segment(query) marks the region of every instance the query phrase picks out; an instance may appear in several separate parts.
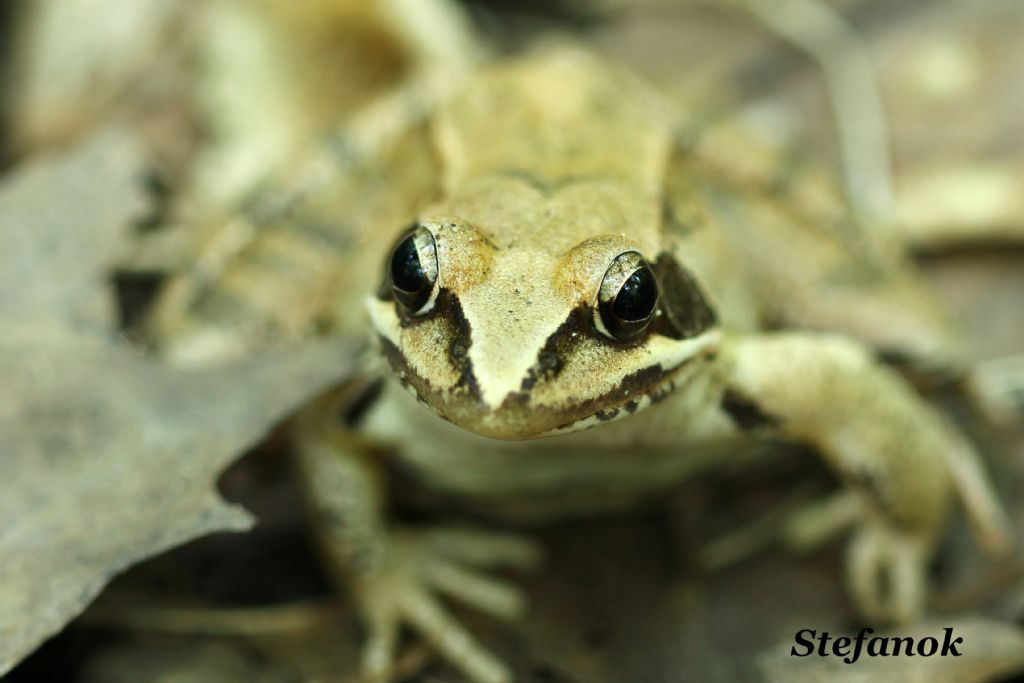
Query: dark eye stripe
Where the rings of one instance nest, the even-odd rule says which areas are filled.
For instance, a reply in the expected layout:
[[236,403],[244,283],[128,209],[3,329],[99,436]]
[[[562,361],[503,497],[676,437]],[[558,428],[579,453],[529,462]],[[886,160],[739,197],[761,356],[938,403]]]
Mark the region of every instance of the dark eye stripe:
[[661,307],[663,315],[658,316],[653,332],[677,339],[684,339],[697,336],[716,324],[716,316],[695,277],[680,265],[671,254],[662,253],[652,267],[661,288]]

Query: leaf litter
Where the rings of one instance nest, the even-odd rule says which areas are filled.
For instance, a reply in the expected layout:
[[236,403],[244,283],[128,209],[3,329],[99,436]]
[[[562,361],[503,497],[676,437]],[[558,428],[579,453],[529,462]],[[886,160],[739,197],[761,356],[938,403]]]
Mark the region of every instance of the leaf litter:
[[0,189],[0,242],[5,248],[0,349],[0,435],[4,473],[0,481],[0,669],[3,673],[79,613],[114,575],[142,559],[212,531],[248,529],[252,519],[238,507],[225,504],[213,487],[223,467],[258,440],[299,401],[351,370],[352,348],[342,343],[323,343],[221,369],[183,371],[159,365],[116,339],[104,300],[107,266],[143,199],[138,186],[140,159],[125,152],[123,137],[103,135],[80,148],[14,174]]

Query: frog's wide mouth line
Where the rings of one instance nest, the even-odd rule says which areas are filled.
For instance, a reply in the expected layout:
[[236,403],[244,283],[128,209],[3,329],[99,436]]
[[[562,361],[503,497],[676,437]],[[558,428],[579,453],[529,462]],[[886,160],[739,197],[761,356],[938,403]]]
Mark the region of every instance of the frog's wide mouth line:
[[[704,353],[687,357],[665,371],[660,364],[652,366],[630,376],[637,377],[644,373],[650,373],[651,377],[646,383],[639,383],[625,392],[621,383],[617,389],[590,400],[590,404],[602,404],[606,406],[593,411],[582,411],[582,415],[542,433],[536,434],[534,438],[570,433],[620,419],[639,412],[666,399],[693,378],[696,373],[696,361],[708,358],[712,354]],[[618,400],[610,398],[619,395]]]
[[[674,354],[624,377],[615,388],[601,395],[570,402],[563,407],[547,406],[531,406],[528,394],[512,394],[496,409],[486,409],[477,399],[469,403],[448,388],[440,392],[410,367],[398,348],[383,335],[379,336],[382,351],[389,361],[399,382],[439,417],[461,428],[479,435],[500,440],[526,440],[578,431],[622,418],[640,411],[667,398],[694,375],[699,361],[712,357],[720,335],[715,331],[686,341]],[[673,364],[667,370],[663,363],[673,360]]]

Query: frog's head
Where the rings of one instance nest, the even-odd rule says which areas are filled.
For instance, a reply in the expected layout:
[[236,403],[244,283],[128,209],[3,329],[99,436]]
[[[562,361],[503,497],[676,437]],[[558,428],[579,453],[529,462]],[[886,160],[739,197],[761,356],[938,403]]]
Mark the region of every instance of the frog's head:
[[715,351],[719,335],[713,314],[693,277],[669,254],[642,255],[639,245],[622,236],[595,235],[573,245],[559,244],[560,238],[499,242],[496,236],[457,220],[446,217],[420,221],[400,237],[387,262],[383,286],[369,302],[370,315],[384,352],[398,378],[441,417],[470,431],[495,438],[520,439],[580,429],[636,412],[669,394]]

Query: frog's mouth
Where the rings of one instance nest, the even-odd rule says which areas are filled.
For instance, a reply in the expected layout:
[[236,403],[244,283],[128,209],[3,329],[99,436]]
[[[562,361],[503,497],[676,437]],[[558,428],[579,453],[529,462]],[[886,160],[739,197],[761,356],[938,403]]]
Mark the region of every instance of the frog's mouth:
[[567,419],[551,429],[536,436],[549,436],[580,431],[627,417],[661,402],[692,381],[711,354],[691,355],[672,367],[664,368],[659,364],[644,369],[625,378],[615,390],[596,398],[579,403],[577,410],[565,410]]
[[545,388],[543,381],[524,380],[522,390],[508,394],[498,405],[490,405],[483,401],[471,378],[452,387],[437,388],[411,368],[396,346],[385,337],[380,338],[381,347],[401,383],[441,418],[477,435],[504,440],[524,440],[579,431],[626,417],[662,401],[690,381],[714,354],[719,336],[717,331],[681,342],[673,342],[673,352],[648,365],[623,377],[614,385],[602,393],[587,395],[565,390],[564,384],[553,382]]

